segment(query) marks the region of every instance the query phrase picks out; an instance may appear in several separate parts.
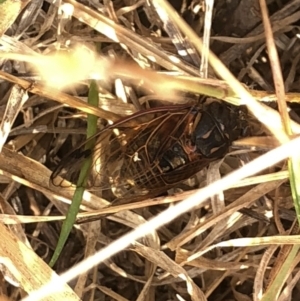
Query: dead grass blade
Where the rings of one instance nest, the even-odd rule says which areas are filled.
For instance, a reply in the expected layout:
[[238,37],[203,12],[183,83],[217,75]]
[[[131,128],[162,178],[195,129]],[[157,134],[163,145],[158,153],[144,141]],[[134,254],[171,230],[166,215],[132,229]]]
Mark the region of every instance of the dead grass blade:
[[42,300],[80,300],[70,287],[60,279],[60,277],[54,272],[49,267],[35,252],[27,247],[14,236],[4,225],[0,224],[1,231],[1,235],[3,239],[2,243],[0,245],[1,261],[11,273],[17,282],[23,290],[29,293],[37,291],[41,286],[52,281],[56,283],[57,289],[58,290]]
[[217,215],[219,216],[213,216],[209,218],[203,223],[194,228],[189,230],[177,237],[167,243],[167,247],[173,250],[183,245],[196,237],[209,228],[215,225],[217,221],[221,221],[224,219],[229,217],[240,209],[251,205],[251,203],[255,201],[260,197],[273,190],[280,186],[284,181],[280,180],[281,181],[277,181],[266,183],[261,184],[251,189],[246,193],[228,206]]
[[0,127],[0,153],[2,149],[10,132],[14,122],[21,109],[28,98],[28,96],[25,90],[16,85],[14,85],[11,91],[9,99],[6,108]]
[[30,1],[23,1],[19,0],[19,1],[8,0],[4,0],[0,2],[0,36],[2,36],[13,23],[18,16],[22,10]]

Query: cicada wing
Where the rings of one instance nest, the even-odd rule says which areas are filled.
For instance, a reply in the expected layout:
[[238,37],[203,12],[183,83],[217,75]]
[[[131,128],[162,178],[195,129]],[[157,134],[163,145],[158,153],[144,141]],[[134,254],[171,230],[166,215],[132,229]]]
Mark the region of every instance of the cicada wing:
[[81,167],[84,161],[84,159],[90,156],[90,151],[83,151],[79,149],[76,149],[76,150],[70,153],[65,157],[62,160],[59,165],[55,168],[50,177],[50,180],[53,185],[58,187],[67,188],[73,186],[73,184],[77,181],[79,174],[80,170],[81,169],[77,167]]
[[[169,107],[157,108],[137,113],[128,118],[123,119],[99,132],[95,136],[89,139],[95,139],[96,143],[93,149],[87,150],[85,146],[87,141],[81,145],[67,156],[56,169],[53,173],[51,177],[52,182],[64,187],[62,177],[76,184],[83,163],[86,158],[92,158],[92,167],[86,188],[91,189],[111,189],[114,195],[118,198],[139,199],[156,195],[168,189],[172,181],[169,181],[168,186],[162,179],[164,173],[161,169],[160,162],[166,151],[174,145],[184,135],[193,119],[192,107],[188,106],[171,106]],[[187,177],[181,172],[182,181]]]
[[[112,130],[110,129],[106,129],[101,131],[89,139],[80,144],[76,149],[72,151],[65,156],[60,163],[55,169],[51,175],[50,179],[53,184],[60,187],[64,188],[76,185],[81,170],[85,161],[86,160],[91,158],[92,162],[91,175],[93,175],[93,180],[91,176],[86,187],[87,188],[93,187],[97,181],[101,186],[104,181],[99,180],[99,175],[94,178],[95,172],[97,176],[97,170],[104,169],[105,154],[109,152],[105,149],[109,145],[106,142],[111,134]],[[95,147],[93,149],[89,149],[85,146],[92,140],[96,141]]]

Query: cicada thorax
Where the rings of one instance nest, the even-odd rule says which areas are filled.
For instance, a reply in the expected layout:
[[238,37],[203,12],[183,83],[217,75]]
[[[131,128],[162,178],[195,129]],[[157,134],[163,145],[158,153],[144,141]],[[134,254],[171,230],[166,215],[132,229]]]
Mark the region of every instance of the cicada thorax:
[[238,137],[238,119],[239,111],[222,103],[216,102],[218,101],[213,101],[205,106],[199,122],[196,123],[192,138],[193,142],[196,146],[197,152],[201,153],[203,157],[209,158],[213,158],[217,159],[224,156],[228,151],[228,149],[233,140]]

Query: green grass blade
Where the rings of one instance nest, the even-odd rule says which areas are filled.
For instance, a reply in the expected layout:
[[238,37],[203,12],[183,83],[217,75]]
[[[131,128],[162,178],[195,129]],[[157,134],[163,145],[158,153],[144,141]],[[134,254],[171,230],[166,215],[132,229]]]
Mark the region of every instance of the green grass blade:
[[291,190],[295,208],[299,226],[300,224],[300,171],[299,173],[300,167],[300,156],[295,156],[291,158],[290,158],[288,162],[288,166],[290,182]]
[[[76,220],[77,213],[78,213],[82,198],[87,182],[88,177],[92,164],[92,157],[88,157],[84,162],[77,182],[77,186],[69,209],[66,218],[63,223],[58,243],[49,264],[51,267],[55,264],[68,238],[74,224]],[[90,105],[97,106],[99,101],[97,84],[93,80],[90,85],[89,93],[88,98],[88,102]],[[97,133],[97,117],[93,115],[88,115],[87,120],[87,139]],[[95,139],[91,139],[85,144],[85,149],[92,149],[95,143]]]
[[299,250],[299,245],[294,245],[288,255],[281,267],[276,277],[268,289],[268,290],[263,296],[261,300],[262,301],[272,301],[277,300],[281,290],[282,290],[283,285],[285,284],[286,276],[288,274],[291,264],[292,266],[293,261]]

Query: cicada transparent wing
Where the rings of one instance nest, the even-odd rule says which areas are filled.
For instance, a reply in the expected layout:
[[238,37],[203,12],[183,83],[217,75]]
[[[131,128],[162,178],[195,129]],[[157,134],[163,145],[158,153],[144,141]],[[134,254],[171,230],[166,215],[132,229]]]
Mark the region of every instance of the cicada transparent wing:
[[111,189],[116,197],[136,196],[143,195],[150,195],[151,190],[160,187],[163,189],[164,183],[158,184],[157,175],[159,172],[159,159],[168,148],[173,144],[177,137],[184,129],[191,107],[189,106],[172,106],[142,111],[121,120],[112,125],[108,126],[90,139],[96,138],[96,145],[92,151],[84,149],[86,141],[65,157],[51,175],[51,181],[56,185],[64,187],[71,185],[62,179],[65,179],[76,184],[79,173],[83,163],[86,158],[91,156],[93,159],[93,166],[87,189],[100,189],[104,190]]

